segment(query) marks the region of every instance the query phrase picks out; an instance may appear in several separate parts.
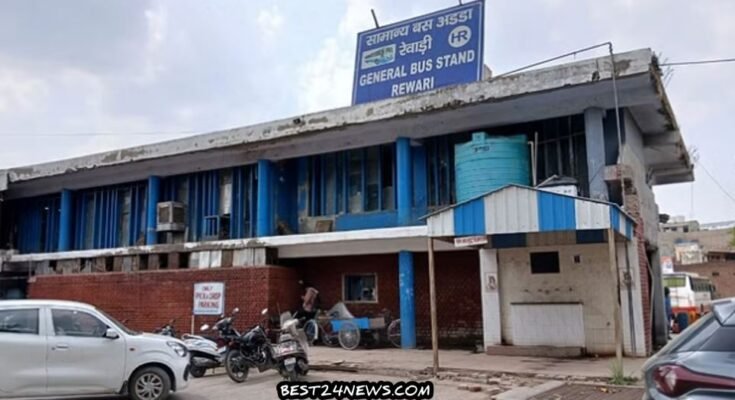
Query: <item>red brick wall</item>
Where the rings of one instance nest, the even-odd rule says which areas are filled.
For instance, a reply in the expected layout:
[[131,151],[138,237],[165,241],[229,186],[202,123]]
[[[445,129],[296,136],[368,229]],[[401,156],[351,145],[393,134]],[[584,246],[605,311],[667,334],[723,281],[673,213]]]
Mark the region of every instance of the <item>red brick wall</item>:
[[[483,337],[479,255],[477,250],[469,251],[445,252],[435,253],[436,271],[437,311],[439,334],[442,343],[449,344],[468,344],[472,345]],[[417,335],[430,343],[430,312],[428,270],[428,253],[419,253],[414,255],[414,265],[416,273],[416,285],[415,289],[417,320]]]
[[718,298],[724,298],[735,297],[735,262],[731,261],[718,261],[706,263],[687,265],[676,265],[674,269],[678,272],[689,272],[696,273],[704,277],[710,278],[716,289],[715,296]]
[[[482,318],[479,277],[479,257],[477,251],[469,251],[436,253],[437,312],[440,340],[441,345],[472,344],[482,337]],[[356,316],[378,315],[383,309],[387,309],[397,318],[400,314],[398,286],[398,254],[313,258],[297,260],[288,260],[287,264],[296,268],[307,283],[313,285],[319,290],[322,308],[327,309],[342,300],[342,283],[343,275],[353,273],[376,273],[378,278],[378,304],[356,303],[347,304],[350,311]],[[428,259],[426,253],[414,253],[417,337],[420,344],[430,343],[430,314],[428,272]]]
[[637,240],[637,253],[639,262],[642,300],[644,328],[644,333],[646,341],[646,352],[651,353],[653,348],[652,337],[652,312],[651,314],[649,263],[646,247],[646,242],[644,234],[644,221],[641,215],[639,196],[635,192],[635,188],[627,187],[627,193],[625,200],[626,211],[636,220],[636,226],[634,231],[634,235]]
[[[279,306],[282,311],[296,309],[300,295],[296,270],[280,267],[254,267],[198,270],[152,271],[128,273],[112,273],[42,276],[37,277],[35,281],[29,284],[29,298],[45,299],[73,300],[92,304],[104,310],[120,320],[128,319],[127,325],[136,330],[152,331],[172,318],[177,318],[176,328],[179,333],[189,332],[191,323],[191,313],[193,298],[193,284],[197,282],[216,281],[225,282],[225,307],[228,312],[238,306],[241,311],[235,324],[240,330],[261,320],[260,311],[268,306],[271,315],[276,315]],[[197,316],[196,329],[202,324],[215,322],[216,317]]]

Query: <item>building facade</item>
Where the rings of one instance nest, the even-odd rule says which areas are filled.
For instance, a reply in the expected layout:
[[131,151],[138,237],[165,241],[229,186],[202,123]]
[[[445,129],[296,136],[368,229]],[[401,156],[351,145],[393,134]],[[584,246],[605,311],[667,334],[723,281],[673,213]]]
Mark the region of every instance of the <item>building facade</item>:
[[[143,303],[176,315],[189,312],[192,282],[213,279],[226,282],[228,306],[252,309],[245,317],[255,320],[261,304],[281,310],[297,307],[301,280],[320,289],[324,308],[343,300],[355,315],[375,315],[386,310],[401,318],[404,347],[412,347],[429,337],[427,246],[430,235],[425,216],[461,203],[470,191],[486,189],[491,175],[470,176],[457,153],[460,147],[479,138],[521,137],[527,175],[492,168],[493,185],[516,184],[535,192],[535,186],[561,180],[572,183],[574,197],[619,210],[623,230],[616,252],[622,283],[620,297],[629,311],[627,353],[644,355],[653,349],[654,334],[665,335],[660,270],[657,251],[658,211],[651,186],[693,180],[692,166],[660,78],[656,59],[650,49],[616,54],[614,67],[606,56],[433,91],[150,145],[0,171],[0,257],[3,276],[17,283],[17,291],[29,296],[78,299],[101,305],[142,330],[156,327]],[[504,303],[577,303],[584,321],[583,340],[572,345],[591,353],[611,353],[610,308],[617,296],[595,298],[595,277],[610,258],[603,226],[575,227],[535,233],[531,231],[507,232],[506,242],[460,247],[449,241],[437,241],[437,288],[440,343],[472,343],[486,339],[488,330],[500,331],[495,344],[513,344],[512,323],[491,325],[483,298],[481,273],[489,264],[500,267]],[[537,252],[557,254],[540,262],[552,271],[535,276],[531,259]],[[558,310],[559,321],[579,310]],[[541,339],[525,343],[564,347]],[[501,312],[499,319],[522,318]],[[616,73],[617,97],[613,89],[612,72]],[[469,191],[467,179],[481,186]],[[580,295],[562,296],[562,290]],[[608,229],[614,218],[608,213]]]

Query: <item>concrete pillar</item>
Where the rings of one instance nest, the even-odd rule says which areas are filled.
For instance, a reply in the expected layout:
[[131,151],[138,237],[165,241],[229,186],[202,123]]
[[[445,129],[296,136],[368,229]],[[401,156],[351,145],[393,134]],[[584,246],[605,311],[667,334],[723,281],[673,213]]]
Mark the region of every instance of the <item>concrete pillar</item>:
[[586,149],[587,161],[589,192],[591,198],[606,201],[609,199],[607,187],[604,177],[605,160],[604,129],[603,124],[604,110],[597,108],[588,108],[584,112]]
[[272,163],[267,160],[259,160],[258,164],[257,179],[258,177],[257,188],[256,223],[256,237],[272,236],[274,233],[273,200]]
[[160,200],[160,177],[154,176],[150,176],[148,179],[148,192],[146,222],[146,245],[153,245],[157,243],[157,205]]
[[412,220],[413,179],[411,151],[410,138],[398,138],[396,143],[397,179],[396,185],[397,193],[397,209],[398,225],[405,226],[410,224]]
[[72,250],[72,242],[73,232],[72,228],[73,220],[73,196],[72,191],[64,188],[61,192],[58,243],[58,251],[67,251]]
[[493,346],[502,344],[501,314],[499,287],[499,273],[497,254],[497,249],[480,249],[479,252],[480,263],[482,311],[483,329],[483,339],[484,347]]
[[399,292],[400,308],[401,330],[401,347],[405,349],[416,348],[415,314],[414,277],[413,253],[406,251],[401,251],[399,254]]

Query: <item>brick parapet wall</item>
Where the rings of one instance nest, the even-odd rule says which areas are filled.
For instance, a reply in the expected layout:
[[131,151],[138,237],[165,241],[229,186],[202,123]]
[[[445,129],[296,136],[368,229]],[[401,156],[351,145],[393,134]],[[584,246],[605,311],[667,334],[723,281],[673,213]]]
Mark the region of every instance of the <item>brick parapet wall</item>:
[[[225,282],[225,307],[227,312],[238,306],[241,311],[236,320],[236,326],[241,330],[261,320],[261,309],[268,307],[271,315],[276,315],[279,308],[284,311],[295,309],[298,305],[299,294],[298,277],[293,269],[269,266],[263,267],[193,270],[162,271],[38,276],[29,285],[29,298],[79,301],[95,305],[120,320],[127,320],[127,325],[136,330],[151,331],[161,326],[171,319],[176,318],[175,326],[179,333],[190,332],[194,282]],[[217,317],[197,316],[195,321],[197,330],[201,324],[215,322]]]

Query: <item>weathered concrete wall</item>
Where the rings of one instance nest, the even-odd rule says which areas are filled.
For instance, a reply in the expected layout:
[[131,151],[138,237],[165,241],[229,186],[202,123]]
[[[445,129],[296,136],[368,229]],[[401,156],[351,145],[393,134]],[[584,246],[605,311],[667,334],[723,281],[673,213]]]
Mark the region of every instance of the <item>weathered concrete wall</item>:
[[[586,349],[591,354],[610,354],[615,352],[613,309],[612,279],[609,264],[608,248],[606,244],[593,244],[510,249],[502,249],[498,251],[499,263],[499,280],[502,320],[502,333],[504,341],[509,344],[513,343],[511,319],[511,303],[530,302],[581,302],[583,306]],[[560,274],[531,274],[530,255],[531,251],[535,252],[548,251],[559,251]],[[574,255],[580,255],[581,264],[574,264]]]
[[735,249],[729,244],[732,239],[732,229],[720,229],[716,230],[709,230],[690,232],[659,232],[659,245],[661,256],[667,256],[671,257],[675,256],[675,251],[674,247],[677,242],[697,242],[704,252],[711,251],[729,251]]
[[644,223],[644,238],[651,244],[655,245],[658,241],[658,208],[652,188],[647,180],[647,174],[648,170],[644,153],[644,147],[642,133],[630,113],[624,111],[625,137],[625,142],[623,156],[623,163],[632,167],[634,185],[640,204],[641,217]]
[[[260,158],[274,160],[331,151],[324,146],[332,146],[341,149],[361,147],[373,137],[380,143],[394,142],[396,135],[416,137],[446,133],[446,127],[454,125],[457,131],[572,114],[592,105],[605,109],[611,106],[610,96],[599,96],[595,92],[608,92],[612,68],[609,57],[602,57],[518,73],[513,75],[446,88],[426,93],[311,114],[250,126],[65,160],[10,169],[8,173],[11,189],[22,182],[63,175],[69,176],[86,171],[104,168],[108,183],[126,176],[134,180],[133,173],[143,173],[155,166],[159,175],[171,174],[191,167],[192,163],[223,167],[228,163],[251,163]],[[616,70],[620,79],[621,104],[655,103],[658,99],[649,84],[650,79],[652,51],[645,49],[616,55]],[[114,173],[115,169],[108,167],[134,164],[145,167],[142,171],[129,166],[123,175]],[[64,185],[73,190],[84,184],[76,179],[65,179]],[[519,104],[530,94],[540,95],[524,107]],[[562,89],[569,92],[567,96],[548,96],[549,92]],[[25,186],[25,196],[43,188]],[[155,164],[150,162],[165,159],[162,163]],[[574,87],[579,87],[579,92],[572,93]],[[416,116],[421,116],[421,122],[417,123]],[[327,141],[322,134],[329,134]]]

